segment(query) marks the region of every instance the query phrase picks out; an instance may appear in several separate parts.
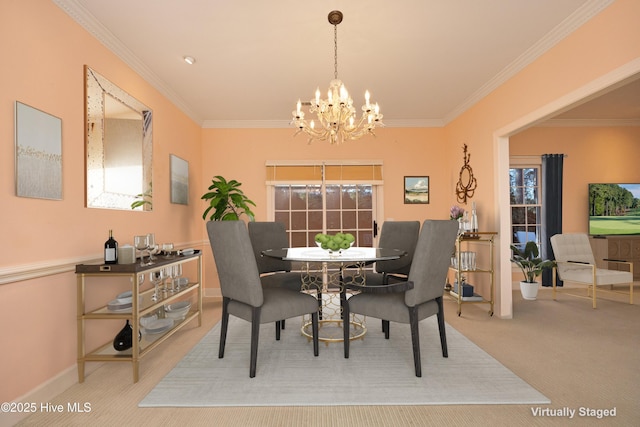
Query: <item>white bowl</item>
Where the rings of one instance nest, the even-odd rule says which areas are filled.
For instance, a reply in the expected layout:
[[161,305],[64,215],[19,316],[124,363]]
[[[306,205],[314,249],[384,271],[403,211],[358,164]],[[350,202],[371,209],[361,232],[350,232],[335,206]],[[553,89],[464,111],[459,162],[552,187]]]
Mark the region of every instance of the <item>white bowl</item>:
[[[115,300],[112,300],[120,304],[132,304],[132,291],[126,291],[117,295]],[[139,302],[142,302],[142,296],[139,296]]]
[[148,314],[140,318],[140,324],[143,328],[147,328],[147,327],[158,319],[158,318],[157,314],[153,313],[152,314]]
[[116,298],[119,302],[124,303],[131,303],[132,301],[132,291],[129,290],[121,293],[116,296]]
[[130,312],[132,308],[132,302],[130,301],[126,302],[122,302],[122,300],[118,299],[116,299],[111,301],[107,304],[107,308],[109,311],[116,312]]
[[180,301],[175,303],[169,304],[164,306],[165,313],[165,317],[173,319],[184,319],[189,311],[191,306],[191,302],[186,300],[184,301]]
[[171,328],[174,324],[174,319],[163,318],[165,319],[157,319],[149,323],[145,329],[145,332],[149,334],[154,334],[161,333]]

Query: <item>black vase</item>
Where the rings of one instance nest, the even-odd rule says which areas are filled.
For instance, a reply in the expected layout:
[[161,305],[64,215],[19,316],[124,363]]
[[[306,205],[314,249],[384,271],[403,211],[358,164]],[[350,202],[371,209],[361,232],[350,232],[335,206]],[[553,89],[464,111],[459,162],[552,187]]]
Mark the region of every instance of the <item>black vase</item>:
[[[119,351],[123,351],[128,349],[132,347],[132,338],[133,332],[132,327],[129,322],[129,320],[126,320],[126,323],[122,330],[118,333],[114,339],[113,345],[115,350]],[[141,338],[141,333],[139,330],[139,341]]]

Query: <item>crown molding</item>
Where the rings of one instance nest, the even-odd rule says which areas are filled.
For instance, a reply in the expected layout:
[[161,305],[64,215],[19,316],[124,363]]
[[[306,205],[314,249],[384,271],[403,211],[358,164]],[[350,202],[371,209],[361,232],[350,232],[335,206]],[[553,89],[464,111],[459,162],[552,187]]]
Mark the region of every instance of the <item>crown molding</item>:
[[[202,124],[202,128],[221,129],[250,129],[254,128],[259,129],[293,129],[290,121],[286,120],[205,120]],[[384,127],[391,128],[425,128],[444,127],[445,123],[440,119],[411,119],[407,120],[384,120]]]
[[635,127],[640,126],[640,119],[550,119],[539,124],[535,127]]
[[[290,128],[290,121],[270,120],[243,121],[233,120],[205,120],[193,111],[187,103],[137,57],[76,0],[53,0],[53,2],[93,36],[122,60],[144,79],[168,99],[189,117],[204,128]],[[588,0],[587,2],[521,55],[442,119],[406,120],[385,120],[386,127],[442,127],[449,123],[516,74],[567,36],[614,2],[614,0]]]
[[495,90],[501,85],[521,71],[543,54],[603,10],[612,4],[615,0],[589,0],[572,14],[522,54],[463,102],[446,115],[443,123],[448,124],[486,96]]
[[238,129],[271,129],[292,128],[291,122],[288,120],[205,120],[202,124],[202,128]]
[[390,119],[384,121],[385,127],[392,128],[425,128],[444,127],[446,123],[443,119]]
[[101,43],[110,50],[137,73],[195,122],[201,124],[203,119],[197,115],[181,97],[176,93],[121,42],[83,6],[75,0],[54,0],[52,1]]

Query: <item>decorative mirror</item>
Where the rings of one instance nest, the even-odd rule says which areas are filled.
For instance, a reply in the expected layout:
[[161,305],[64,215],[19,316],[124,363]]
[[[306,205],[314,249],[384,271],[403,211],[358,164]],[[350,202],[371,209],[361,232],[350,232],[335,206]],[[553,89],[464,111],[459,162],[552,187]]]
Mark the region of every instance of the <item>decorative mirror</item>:
[[151,199],[152,177],[152,111],[146,106],[89,67],[85,65],[86,117],[86,207],[150,211],[152,207]]
[[463,144],[464,163],[459,173],[459,179],[456,186],[456,193],[458,201],[466,204],[468,199],[472,198],[477,187],[477,181],[473,174],[473,170],[469,164],[470,160],[470,154],[467,153],[467,145]]

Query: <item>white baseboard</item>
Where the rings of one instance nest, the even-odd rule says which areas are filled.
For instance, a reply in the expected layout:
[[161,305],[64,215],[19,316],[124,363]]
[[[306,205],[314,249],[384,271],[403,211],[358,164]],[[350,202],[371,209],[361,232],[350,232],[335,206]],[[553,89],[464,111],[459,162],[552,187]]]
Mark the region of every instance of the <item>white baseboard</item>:
[[[73,365],[30,391],[24,395],[12,400],[15,402],[34,402],[39,409],[41,403],[51,402],[54,398],[72,386],[78,383],[78,373],[77,364]],[[13,426],[31,414],[28,413],[3,413],[0,423],[0,427],[6,427]],[[99,368],[103,363],[90,363],[85,365],[85,376]]]
[[220,288],[208,288],[204,287],[203,297],[208,298],[217,298],[222,299],[221,291]]

